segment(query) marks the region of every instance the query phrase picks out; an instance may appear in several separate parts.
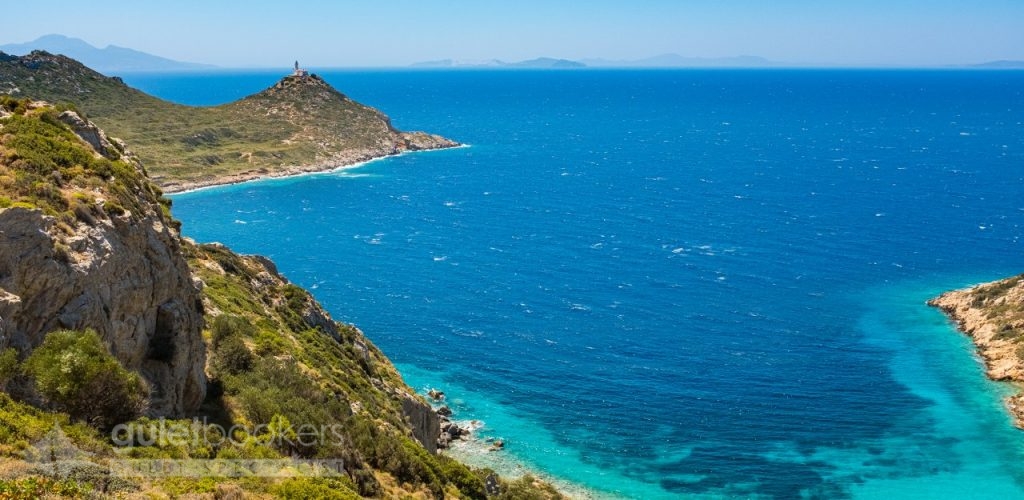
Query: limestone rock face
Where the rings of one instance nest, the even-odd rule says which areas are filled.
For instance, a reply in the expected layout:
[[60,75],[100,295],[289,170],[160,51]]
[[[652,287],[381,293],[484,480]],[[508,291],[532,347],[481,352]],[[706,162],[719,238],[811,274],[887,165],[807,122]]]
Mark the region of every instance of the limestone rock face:
[[409,421],[414,437],[431,453],[437,453],[437,440],[440,433],[440,419],[437,413],[427,404],[419,400],[412,397],[407,397],[402,400],[402,410],[403,414]]
[[[149,411],[152,416],[182,416],[196,410],[205,397],[206,387],[202,299],[183,253],[180,238],[152,194],[136,193],[130,210],[102,211],[106,192],[79,188],[82,198],[97,207],[81,209],[89,216],[59,219],[38,209],[17,207],[0,209],[0,349],[14,347],[24,357],[41,344],[48,333],[60,329],[94,329],[125,367],[141,374],[151,388]],[[75,112],[66,111],[59,118],[98,155],[125,161],[142,175],[142,168],[132,153]],[[146,189],[143,184],[131,189]]]
[[959,329],[971,337],[985,363],[988,377],[994,380],[1019,381],[1024,380],[1024,361],[1017,354],[1018,343],[1016,334],[1024,325],[1014,312],[1021,309],[1020,304],[1024,304],[1024,281],[1016,286],[1005,290],[1003,296],[988,303],[977,300],[976,295],[981,287],[947,292],[928,302],[933,306],[939,308],[956,322]]
[[59,115],[59,119],[69,127],[77,135],[86,142],[97,152],[105,157],[112,159],[116,159],[120,156],[116,149],[115,145],[109,140],[103,131],[90,122],[82,118],[78,113],[69,110],[63,112]]
[[51,234],[55,220],[38,210],[8,208],[0,214],[0,348],[15,347],[21,352],[28,352],[41,344],[47,333],[59,329],[95,329],[126,368],[137,371],[146,379],[152,389],[150,411],[154,415],[181,416],[197,408],[205,396],[205,349],[202,338],[202,307],[200,293],[193,283],[187,264],[180,252],[177,236],[157,218],[149,218],[133,221],[126,215],[89,226],[79,223],[76,233],[64,243]]

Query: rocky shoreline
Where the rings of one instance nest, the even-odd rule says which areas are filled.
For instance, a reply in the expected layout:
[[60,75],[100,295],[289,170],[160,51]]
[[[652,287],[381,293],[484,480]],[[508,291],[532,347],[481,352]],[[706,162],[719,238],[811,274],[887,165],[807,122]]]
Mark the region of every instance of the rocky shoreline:
[[[501,453],[509,443],[504,438],[483,436],[477,432],[485,428],[485,422],[478,420],[460,420],[447,402],[448,398],[445,392],[432,387],[423,394],[437,415],[440,423],[437,445],[438,452],[476,467],[490,468],[497,476],[515,478],[531,477],[538,487],[547,484],[564,497],[570,499],[589,500],[597,498],[618,498],[611,495],[603,494],[581,485],[553,476],[542,470],[528,467],[511,454]],[[496,491],[496,482],[488,480],[486,486],[489,495]]]
[[356,166],[371,161],[413,152],[421,152],[462,147],[466,145],[435,135],[417,132],[415,133],[402,133],[402,142],[390,149],[352,150],[336,153],[328,159],[315,163],[303,165],[286,166],[274,169],[262,168],[209,178],[185,181],[165,181],[158,176],[152,177],[165,193],[172,194],[202,189],[236,184],[258,180],[291,177],[333,171]]
[[[939,308],[956,323],[959,330],[971,338],[985,366],[987,375],[991,380],[1011,382],[1024,390],[1024,275],[948,292],[928,301],[928,305]],[[1012,416],[1016,427],[1024,430],[1024,392],[1020,392],[1005,399],[1005,405]]]
[[[473,433],[482,427],[483,423],[477,420],[461,422],[454,420],[454,412],[445,402],[446,394],[442,391],[432,388],[427,392],[428,399],[432,404],[440,423],[437,441],[437,450],[449,449],[456,441],[473,439]],[[503,439],[488,439],[489,451],[498,451],[504,449],[505,443]]]

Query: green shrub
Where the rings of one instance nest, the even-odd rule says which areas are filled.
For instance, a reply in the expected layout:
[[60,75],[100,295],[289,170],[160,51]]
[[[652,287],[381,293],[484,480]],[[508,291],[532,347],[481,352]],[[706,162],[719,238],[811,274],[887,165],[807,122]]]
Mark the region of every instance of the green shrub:
[[71,424],[67,415],[47,412],[23,403],[15,401],[6,393],[0,391],[0,455],[10,455],[14,452],[22,450],[30,444],[40,440],[52,432],[55,426],[59,426],[61,430],[78,448],[95,453],[104,453],[110,447],[95,429],[80,423]]
[[223,314],[214,319],[211,329],[211,338],[212,350],[211,363],[214,367],[218,375],[235,375],[251,369],[255,359],[252,353],[246,345],[243,339],[252,338],[256,335],[256,328],[244,317],[227,314]]
[[1020,339],[1020,333],[1012,325],[1008,324],[1002,324],[1001,326],[993,337],[994,340],[1003,340],[1016,341]]
[[443,498],[442,478],[445,474],[434,456],[408,438],[380,428],[373,422],[358,415],[351,417],[349,432],[358,451],[373,467],[386,471],[403,483],[426,485],[436,497]]
[[48,334],[42,345],[35,350],[25,362],[26,371],[35,381],[35,386],[39,393],[61,410],[67,412],[72,418],[82,420],[102,429],[107,429],[118,423],[130,420],[141,414],[145,407],[147,390],[145,384],[138,375],[125,369],[109,352],[96,332],[92,330],[81,332],[62,330]]
[[54,258],[58,261],[66,264],[72,262],[71,250],[66,244],[59,242],[54,244],[53,252]]
[[[225,378],[226,392],[235,394],[247,418],[256,425],[264,425],[283,418],[295,426],[310,425],[317,426],[341,423],[351,410],[345,402],[327,393],[292,364],[286,364],[272,358],[258,360],[251,370],[236,377]],[[299,455],[309,457],[317,455],[328,443],[316,443],[293,450]]]
[[228,314],[223,314],[215,318],[211,326],[211,340],[214,348],[217,348],[225,339],[242,337],[247,338],[255,337],[256,332],[255,327],[244,317]]
[[342,480],[330,478],[292,478],[275,485],[272,492],[276,498],[302,500],[313,498],[329,500],[356,500],[362,498],[352,490],[351,486]]
[[486,490],[483,481],[465,465],[458,461],[447,456],[439,455],[436,458],[440,466],[446,480],[458,488],[460,492],[473,499],[482,500],[486,498]]
[[106,200],[103,205],[103,208],[106,213],[112,216],[118,216],[122,215],[127,212],[124,207],[115,201],[111,200]]
[[71,208],[77,220],[78,220],[90,226],[93,226],[97,223],[92,211],[92,205],[79,200],[72,201]]
[[204,498],[196,494],[213,494],[217,489],[217,485],[223,479],[214,477],[179,477],[173,476],[161,479],[155,483],[159,490],[167,494],[172,498],[184,497],[191,498]]
[[554,487],[549,484],[537,481],[537,479],[530,475],[526,475],[516,480],[507,482],[503,481],[501,485],[501,493],[494,498],[501,500],[542,500],[564,498]]
[[289,344],[280,332],[267,329],[261,329],[257,334],[254,340],[255,344],[256,352],[262,356],[268,356],[277,355],[288,351]]
[[282,289],[282,293],[285,298],[285,304],[277,308],[277,311],[290,329],[297,332],[305,330],[309,327],[303,317],[309,295],[307,291],[293,284],[287,284]]
[[3,94],[0,97],[0,108],[10,112],[14,112],[19,106],[26,106],[30,99],[19,100],[10,96],[11,95]]
[[241,338],[237,336],[233,336],[221,341],[214,350],[213,363],[218,374],[226,374],[235,375],[248,370],[252,367],[254,360],[254,356]]
[[4,387],[8,381],[16,375],[18,371],[18,355],[16,350],[12,348],[9,348],[0,353],[0,388]]
[[68,498],[86,498],[90,492],[88,488],[80,485],[72,480],[61,480],[57,481],[46,478],[32,476],[13,480],[0,480],[0,498],[13,500],[47,498],[51,497]]

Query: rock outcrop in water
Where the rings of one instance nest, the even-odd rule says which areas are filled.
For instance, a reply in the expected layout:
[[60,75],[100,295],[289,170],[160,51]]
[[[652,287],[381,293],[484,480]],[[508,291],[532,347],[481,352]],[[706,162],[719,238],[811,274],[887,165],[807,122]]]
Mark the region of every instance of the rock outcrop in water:
[[[928,304],[939,308],[957,323],[958,328],[971,337],[985,363],[987,376],[993,380],[1014,382],[1019,383],[1024,382],[1024,274],[991,283],[983,284],[961,290],[947,292],[929,301]],[[1005,404],[1013,416],[1017,427],[1024,429],[1024,392],[1008,397]]]

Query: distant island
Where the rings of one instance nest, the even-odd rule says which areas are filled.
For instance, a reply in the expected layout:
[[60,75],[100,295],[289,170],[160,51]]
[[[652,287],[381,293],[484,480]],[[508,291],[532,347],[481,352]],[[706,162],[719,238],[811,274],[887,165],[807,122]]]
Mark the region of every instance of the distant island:
[[[768,68],[844,68],[849,66],[826,63],[804,62],[800,63],[777,61],[758,56],[744,55],[725,57],[704,57],[686,56],[675,53],[667,53],[651,57],[636,59],[587,58],[578,60],[544,57],[515,62],[507,62],[499,59],[473,60],[445,59],[415,63],[409,66],[413,68],[440,69],[620,69],[703,69],[726,68],[745,69]],[[943,65],[913,66],[924,69],[992,69],[1013,70],[1024,69],[1024,61],[1012,60],[998,60],[974,64],[970,63]],[[875,65],[869,64],[855,67],[874,68],[899,68],[905,66]]]
[[973,65],[971,65],[972,68],[985,69],[1024,69],[1024,61],[1010,60],[999,60]]
[[581,61],[589,67],[618,68],[723,68],[727,67],[744,68],[781,66],[783,65],[758,56],[743,56],[711,58],[701,57],[688,57],[673,53],[669,53],[648,58],[631,60],[586,59]]
[[478,69],[567,69],[590,68],[732,68],[778,67],[784,64],[756,56],[741,56],[716,58],[688,57],[672,53],[642,59],[628,60],[616,60],[597,58],[592,59],[574,60],[544,57],[516,62],[507,62],[497,59],[475,61],[448,59],[415,63],[410,67],[419,68],[455,68]]
[[415,63],[410,66],[417,68],[501,68],[524,69],[566,69],[587,67],[584,63],[563,59],[543,57],[534,59],[516,62],[507,62],[496,59],[480,61],[470,61],[447,59]]
[[211,65],[177,61],[128,48],[111,45],[101,49],[79,39],[56,34],[43,36],[31,42],[0,45],[0,51],[10,54],[21,56],[26,55],[35,50],[40,50],[55,54],[63,55],[79,61],[85,65],[101,73],[109,75],[121,72],[152,72],[198,70],[216,68]]

